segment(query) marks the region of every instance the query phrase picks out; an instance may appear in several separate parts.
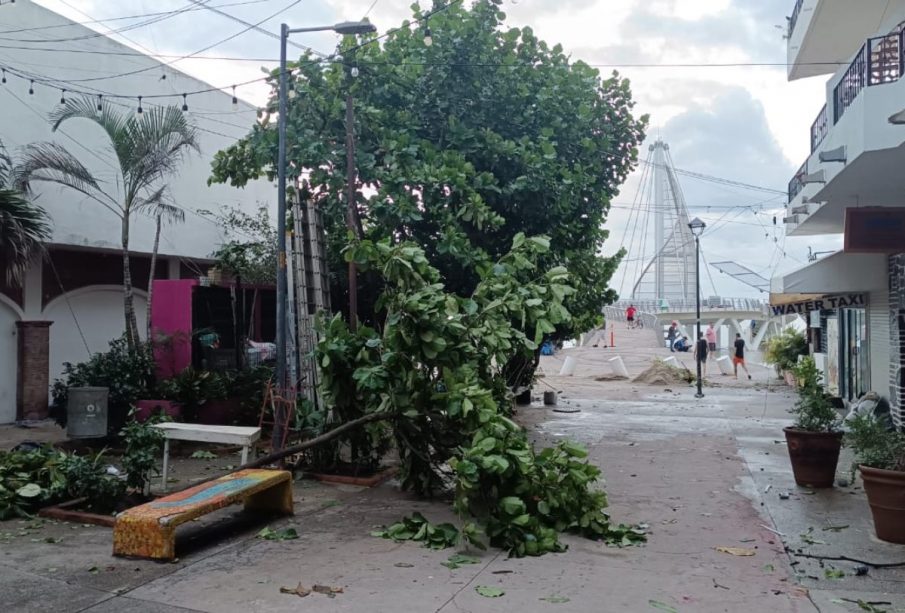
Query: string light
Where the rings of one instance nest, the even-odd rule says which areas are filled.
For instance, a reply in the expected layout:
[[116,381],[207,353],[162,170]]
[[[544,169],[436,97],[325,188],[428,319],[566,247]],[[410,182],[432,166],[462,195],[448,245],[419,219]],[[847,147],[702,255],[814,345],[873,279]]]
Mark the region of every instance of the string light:
[[141,105],[142,100],[142,96],[138,96],[137,98],[138,102],[137,113],[139,115],[143,113],[143,109]]
[[99,113],[103,110],[103,97],[99,93],[98,98],[97,106],[96,108]]
[[359,69],[357,66],[353,66],[350,71],[350,74],[353,78],[357,78],[360,74]]
[[7,84],[6,71],[5,69],[2,69],[2,80],[0,80],[1,83],[2,81],[2,84]]
[[34,82],[33,78],[30,82],[29,91],[28,90],[29,95],[33,95],[34,93]]
[[61,89],[61,94],[60,103],[61,105],[65,105],[66,103],[65,95],[66,91],[65,89]]
[[238,100],[236,94],[236,87],[234,84],[232,87],[232,105],[234,109],[238,107]]
[[428,47],[432,46],[433,42],[432,34],[429,26],[425,26],[424,30],[424,34],[423,41],[424,45]]
[[188,111],[187,98],[187,94],[183,93],[182,95],[183,97],[182,111],[186,112]]

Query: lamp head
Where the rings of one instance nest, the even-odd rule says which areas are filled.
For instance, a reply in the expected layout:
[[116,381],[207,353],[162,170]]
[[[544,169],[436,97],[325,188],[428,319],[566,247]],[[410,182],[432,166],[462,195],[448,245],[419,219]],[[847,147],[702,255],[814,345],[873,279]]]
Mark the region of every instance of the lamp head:
[[700,237],[704,230],[706,226],[705,222],[696,217],[687,225],[691,230],[692,234],[696,237]]
[[355,35],[376,32],[376,29],[374,25],[367,21],[357,21],[355,22],[341,22],[334,25],[331,29],[335,32],[342,35]]

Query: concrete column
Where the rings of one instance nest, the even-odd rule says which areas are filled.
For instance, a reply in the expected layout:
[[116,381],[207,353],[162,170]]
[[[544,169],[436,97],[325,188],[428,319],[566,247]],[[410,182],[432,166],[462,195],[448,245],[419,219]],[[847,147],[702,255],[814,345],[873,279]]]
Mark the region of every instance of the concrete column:
[[48,321],[16,321],[18,346],[17,350],[17,405],[16,416],[17,420],[34,420],[43,419],[48,416],[49,362],[49,329],[52,322]]
[[180,279],[181,269],[180,264],[180,260],[177,258],[168,258],[168,279],[172,280],[176,279]]

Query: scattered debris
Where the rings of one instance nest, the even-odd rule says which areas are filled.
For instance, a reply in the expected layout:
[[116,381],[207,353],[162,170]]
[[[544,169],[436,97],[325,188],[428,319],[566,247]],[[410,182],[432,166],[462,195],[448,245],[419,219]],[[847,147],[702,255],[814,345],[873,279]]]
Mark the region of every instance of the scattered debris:
[[821,529],[825,531],[839,532],[850,527],[849,525],[841,525],[837,526],[828,526]]
[[481,560],[473,556],[458,553],[450,556],[447,561],[440,564],[452,570],[457,569],[464,565],[479,564]]
[[727,587],[720,584],[714,579],[712,579],[714,588],[725,589],[725,590],[729,590],[731,589]]
[[764,493],[768,493],[772,488],[772,484],[769,484],[765,487],[764,492]]
[[338,587],[316,584],[312,586],[312,591],[328,596],[330,598],[335,598],[335,595],[344,591],[343,587]]
[[845,577],[845,572],[840,569],[836,569],[831,567],[824,569],[824,576],[828,579],[840,579]]
[[492,571],[492,574],[511,574],[515,572],[511,570],[495,570],[497,571]]
[[558,604],[571,602],[569,601],[571,600],[567,597],[556,595],[550,595],[552,596],[542,597],[538,600],[545,601],[551,603]]
[[648,604],[653,608],[665,611],[669,613],[678,613],[677,609],[669,605],[659,601],[650,599]]
[[553,409],[553,412],[562,413],[576,413],[580,412],[580,409],[576,408],[565,408],[559,407]]
[[495,598],[503,596],[506,592],[500,588],[489,586],[476,586],[475,591],[480,595],[489,598]]
[[815,529],[813,527],[809,527],[806,533],[801,534],[800,537],[803,542],[809,545],[820,544],[826,544],[826,542],[822,540],[813,538],[811,535]]
[[780,492],[778,495],[780,500],[787,500],[790,498],[790,494],[786,492]]
[[785,534],[763,524],[759,525],[765,529],[781,537],[785,537]]
[[311,590],[304,587],[301,582],[294,588],[282,587],[279,588],[279,592],[283,594],[291,594],[296,595],[300,597],[304,597],[308,596],[311,592]]
[[720,546],[715,548],[716,551],[723,553],[729,554],[735,556],[740,556],[745,557],[757,555],[755,549],[746,548],[730,547]]
[[650,367],[645,370],[632,380],[635,383],[640,383],[659,386],[665,386],[690,383],[694,380],[694,375],[686,368],[681,368],[673,367],[661,360],[655,359]]
[[413,568],[414,566],[413,564],[402,562],[398,562],[394,564],[395,567],[402,568]]
[[275,540],[280,541],[298,539],[299,537],[297,531],[293,528],[287,528],[275,531],[269,527],[264,527],[257,535],[257,537],[265,540]]
[[191,459],[205,459],[209,460],[216,459],[219,457],[217,455],[209,451],[203,450],[194,451],[190,456]]
[[608,374],[610,375],[603,375],[595,377],[594,376],[594,380],[599,382],[614,381],[619,381],[628,380],[628,377],[620,375]]
[[854,568],[855,574],[857,576],[864,576],[868,574],[869,570],[868,566],[864,565],[859,565]]
[[763,571],[772,573],[775,569],[773,565],[771,564],[765,564],[762,568]]

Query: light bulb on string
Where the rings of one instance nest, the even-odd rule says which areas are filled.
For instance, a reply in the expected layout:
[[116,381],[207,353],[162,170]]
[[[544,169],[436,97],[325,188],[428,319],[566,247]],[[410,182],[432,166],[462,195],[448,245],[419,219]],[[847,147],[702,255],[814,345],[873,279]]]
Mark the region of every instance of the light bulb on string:
[[138,96],[137,99],[138,101],[137,114],[141,114],[143,113],[143,109],[141,105],[142,100],[142,96]]
[[102,95],[99,94],[96,108],[99,113],[103,110],[103,100]]
[[431,31],[429,27],[425,25],[424,32],[423,42],[425,46],[430,47],[433,45],[433,40]]
[[2,69],[2,79],[0,79],[0,82],[2,82],[2,84],[7,84],[6,71],[5,69]]
[[238,100],[236,94],[236,87],[234,84],[232,87],[232,105],[235,110],[238,106]]
[[357,66],[353,66],[350,71],[350,73],[351,77],[356,78],[359,76],[360,72],[358,67]]
[[34,93],[34,79],[30,80],[30,84],[29,91],[28,90],[29,95],[33,95]]
[[187,98],[187,94],[183,93],[182,95],[183,99],[183,104],[181,109],[184,113],[188,111]]
[[66,91],[65,89],[61,89],[61,94],[60,103],[61,105],[65,105],[66,103],[65,95]]
[[295,99],[297,95],[295,89],[290,89],[288,93],[288,97],[291,99]]

